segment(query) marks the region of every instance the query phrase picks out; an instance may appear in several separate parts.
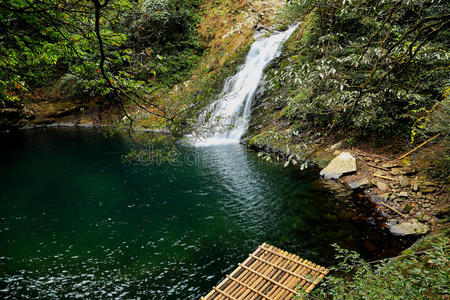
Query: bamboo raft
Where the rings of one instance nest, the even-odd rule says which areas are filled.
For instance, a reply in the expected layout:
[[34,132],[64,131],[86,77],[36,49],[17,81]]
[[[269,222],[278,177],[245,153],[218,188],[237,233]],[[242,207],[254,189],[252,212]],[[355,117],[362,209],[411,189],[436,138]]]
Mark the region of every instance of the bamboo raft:
[[202,300],[221,299],[230,299],[234,300],[247,299],[289,299],[293,296],[300,295],[300,289],[305,293],[310,293],[327,274],[330,270],[270,245],[263,243],[241,264],[218,285],[213,288]]

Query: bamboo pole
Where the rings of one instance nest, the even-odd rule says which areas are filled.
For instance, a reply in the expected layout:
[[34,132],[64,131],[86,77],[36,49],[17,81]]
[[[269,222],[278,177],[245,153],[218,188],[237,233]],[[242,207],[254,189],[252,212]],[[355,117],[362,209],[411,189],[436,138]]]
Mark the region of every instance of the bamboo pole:
[[[301,274],[303,278],[304,277],[309,273],[310,269],[304,266],[299,264],[300,268],[296,268],[296,271],[294,272]],[[288,281],[288,285],[295,281],[296,285],[301,285],[301,283],[306,283],[307,281],[302,278],[300,278],[300,280],[290,277],[292,278]],[[303,259],[296,257],[299,261],[306,264],[307,261]]]
[[[302,261],[308,266],[303,270],[303,271],[302,275],[305,276],[310,275],[319,274],[321,273],[314,270],[317,268],[315,268],[316,265],[311,262],[307,260]],[[295,288],[296,287],[300,286],[303,289],[307,287],[310,282],[306,280],[302,279],[302,280],[296,282],[291,279],[289,283],[290,285],[295,284]],[[280,295],[278,296],[287,296],[285,293]],[[321,271],[319,270],[317,269],[318,271]],[[280,297],[275,298],[276,299]]]
[[[259,290],[266,294],[270,293],[269,292],[274,286],[271,282],[266,280],[262,277],[258,277],[258,278],[253,284],[254,287]],[[269,265],[265,264],[265,272],[262,274],[271,278],[275,278],[280,275],[280,271],[279,270]],[[277,265],[281,265],[284,266],[285,262],[286,261],[270,252],[270,256],[266,259],[269,261],[273,262]],[[256,298],[255,296],[251,296],[253,297],[249,297],[249,300]],[[275,250],[276,248],[270,245],[271,249]]]
[[[304,275],[303,272],[308,271],[309,271],[303,264],[305,261],[297,256],[295,255],[289,255],[289,256],[293,261],[285,259],[288,261],[288,267],[295,273]],[[282,284],[288,287],[292,286],[292,282],[293,280],[295,284],[299,282],[300,281],[296,278],[298,277],[289,276],[289,274],[285,273],[278,281]],[[273,297],[278,297],[280,295],[286,294],[286,298],[290,298],[293,294],[289,291],[284,290],[279,288],[280,289],[273,290],[269,293],[270,297],[275,298]]]
[[227,298],[234,300],[239,300],[229,295],[216,287],[213,287],[214,290]]
[[[242,289],[242,286],[233,284],[234,285],[230,285],[224,290],[231,293],[232,295],[237,297],[237,294],[240,294],[240,290]],[[246,280],[248,280],[249,275],[247,271],[243,268],[239,267],[242,271],[236,276],[230,275],[233,277],[241,281],[246,282]],[[251,257],[249,256],[247,260],[245,261],[248,262],[243,264],[250,266],[254,268],[259,268],[259,261],[255,260]],[[261,251],[256,254],[263,255],[263,251]]]
[[400,212],[394,208],[383,202],[379,202],[383,205],[395,212],[401,216],[406,219],[408,216],[405,215]]
[[[249,282],[254,289],[260,290],[262,290],[258,287],[263,283],[264,279],[254,273],[248,272],[250,274],[251,280]],[[260,264],[260,268],[254,270],[261,272],[263,275],[272,276],[275,271],[273,268],[268,268],[267,264],[259,260],[258,261]],[[276,256],[270,252],[266,251],[265,250],[264,254],[266,255],[259,257],[265,261],[268,260],[276,260],[277,263],[281,262],[281,260],[278,260]],[[251,299],[257,297],[257,295],[253,294],[253,295],[247,291],[242,294],[242,299]],[[274,248],[273,246],[269,245],[267,245],[270,249]]]
[[[247,271],[245,271],[245,273],[241,280],[243,282],[254,288],[254,282],[258,280],[259,278],[258,276],[254,274]],[[243,299],[250,296],[252,293],[252,291],[247,289],[243,286],[239,286],[234,292],[234,295],[240,299]],[[252,258],[254,261],[253,265],[248,266],[254,269],[259,271],[263,271],[265,267],[265,265],[260,261]],[[262,257],[268,257],[266,256],[271,254],[269,253],[264,253],[263,251]]]
[[[298,274],[296,274],[282,267],[278,266],[275,265],[270,262],[266,261],[264,262],[270,265],[283,271],[284,272],[291,274],[291,275],[296,277],[301,278],[308,281],[313,282],[313,281],[303,277],[304,276],[302,276]],[[259,258],[252,256],[253,257],[257,259],[259,259]]]
[[[315,286],[315,284],[314,283],[310,283],[308,282],[302,286],[302,290],[303,288],[305,292],[309,290],[310,289],[312,290]],[[311,275],[314,275],[317,280],[317,276],[315,276],[316,274],[319,275],[323,275],[323,274],[315,272],[311,272]],[[321,267],[317,265],[316,265],[319,269],[323,268]],[[311,262],[311,264],[315,265],[315,264]]]
[[[249,272],[245,272],[244,276],[242,277],[242,281],[248,284],[250,283],[251,286],[254,287],[254,281],[258,281],[259,277],[258,276],[254,274]],[[252,292],[245,288],[241,286],[234,291],[235,295],[239,295],[241,299],[245,297],[250,296],[251,293]],[[265,270],[265,266],[262,262],[251,257],[250,258],[254,260],[253,264],[249,265],[246,265],[258,271],[262,271]],[[269,252],[265,251],[261,249],[260,257],[267,258],[274,256]],[[271,247],[273,246],[268,246]]]
[[393,181],[395,180],[394,178],[390,177],[377,174],[374,174],[374,176],[380,178]]
[[[271,294],[277,293],[277,292],[282,289],[277,285],[273,284],[272,282],[267,281],[262,283],[264,284],[259,288],[262,290],[270,297],[272,298]],[[271,278],[276,279],[281,285],[281,280],[288,273],[286,273],[279,269],[275,269],[276,271],[271,277]],[[281,260],[281,263],[276,265],[284,268],[288,268],[292,263],[290,261],[278,256]],[[278,251],[284,253],[288,256],[290,257],[294,257],[294,255],[276,248],[274,248]]]
[[245,287],[253,292],[266,299],[271,299],[264,294],[248,285],[247,284],[227,275],[226,275],[229,279],[234,281],[240,285],[244,286]]
[[[226,292],[231,289],[229,281],[226,277],[218,286],[218,287],[222,289]],[[243,269],[238,266],[230,275],[231,276],[238,278],[245,275],[245,272],[243,272]],[[244,261],[244,264],[248,264],[252,259],[250,256]],[[261,252],[256,249],[253,253],[253,254],[257,254]]]
[[[329,270],[326,269],[326,273],[324,274],[319,275],[319,276],[316,280],[313,285],[312,285],[304,292],[309,293],[315,288],[313,287],[316,287],[324,277],[328,274]],[[324,267],[323,269],[325,269]]]
[[267,280],[272,282],[274,284],[284,289],[288,290],[297,295],[299,294],[298,292],[287,287],[278,283],[278,282],[256,271],[241,264],[238,264],[249,271],[258,275]]
[[[278,265],[280,264],[284,264],[284,261],[272,253],[268,253],[271,254],[267,257],[262,258],[266,261],[262,262],[264,266],[262,274],[270,278],[272,278],[276,277],[279,271],[279,270],[271,266],[265,262],[270,261]],[[252,286],[263,293],[268,297],[269,286],[273,284],[272,283],[257,275],[258,277],[253,283],[252,281]],[[256,299],[259,297],[256,295],[249,295],[246,297],[241,298],[243,299],[250,300]],[[272,246],[271,245],[272,249],[276,249],[276,248]]]
[[[283,255],[284,254],[277,253],[271,250],[265,248],[261,246],[259,246],[263,249],[274,253],[285,258],[294,262],[297,263],[302,264],[294,259],[290,258],[289,258]],[[304,264],[304,266],[312,269],[319,272],[323,273],[323,272],[317,269],[315,269],[309,266]]]
[[[282,289],[277,285],[276,285],[271,282],[266,281],[262,287],[260,288],[264,290],[264,291],[270,298],[273,294],[278,292],[278,291]],[[276,273],[271,277],[279,283],[282,284],[284,278],[287,274],[287,273],[278,268],[276,268]],[[290,268],[292,268],[293,264],[290,261],[283,258],[279,256],[276,257],[278,257],[282,260],[280,264],[277,264],[278,267],[281,267],[285,269]],[[276,248],[276,251],[283,253],[287,256],[292,258],[296,255],[281,250]]]
[[[295,284],[294,288],[299,281],[298,277],[289,276],[289,274],[286,274],[278,281],[282,284],[288,287],[292,286],[293,281]],[[285,299],[286,298],[290,298],[293,294],[289,291],[288,291],[281,289],[277,289],[279,290],[273,291],[270,296],[274,299],[281,296],[282,295],[286,295]],[[301,272],[308,270],[302,265],[291,262],[289,263],[293,265],[293,270],[295,273],[302,273],[302,275],[305,275]],[[297,255],[292,257],[297,260],[299,259]],[[302,281],[302,279],[299,280]]]
[[[282,250],[270,245],[263,243],[241,264],[229,275],[209,292],[207,296],[200,299],[219,300],[224,299],[244,300],[268,299],[278,300],[290,298],[294,295],[299,295],[298,289],[301,288],[308,294],[330,271],[323,267],[302,259],[295,255]],[[404,217],[404,215],[394,209],[393,210]]]
[[412,153],[413,152],[417,150],[432,140],[438,137],[442,133],[439,133],[437,134],[424,142],[410,151],[403,155],[398,158],[398,160],[400,160],[405,157]]

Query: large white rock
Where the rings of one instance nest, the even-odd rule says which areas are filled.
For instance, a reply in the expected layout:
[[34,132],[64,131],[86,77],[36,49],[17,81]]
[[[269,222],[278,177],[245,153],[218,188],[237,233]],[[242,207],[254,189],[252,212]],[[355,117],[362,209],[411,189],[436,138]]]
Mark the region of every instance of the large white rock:
[[395,225],[390,228],[390,232],[394,235],[398,236],[415,235],[421,235],[427,233],[429,230],[429,226],[426,225],[419,222],[415,219],[411,219],[413,220],[406,221]]
[[320,175],[326,178],[338,179],[341,175],[348,173],[355,172],[357,168],[356,165],[356,159],[348,152],[342,152],[341,154],[333,159],[328,166],[321,170]]

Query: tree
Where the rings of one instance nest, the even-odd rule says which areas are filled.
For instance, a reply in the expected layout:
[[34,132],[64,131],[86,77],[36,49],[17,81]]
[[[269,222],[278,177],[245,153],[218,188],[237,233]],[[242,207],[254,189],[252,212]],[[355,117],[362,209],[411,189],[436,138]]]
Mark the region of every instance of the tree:
[[[198,5],[196,0],[174,0],[160,1],[160,6],[148,5],[159,1],[147,1],[139,2],[124,0],[119,1],[81,0],[54,1],[8,0],[0,4],[0,24],[7,29],[8,34],[1,37],[0,44],[1,69],[0,74],[0,95],[3,103],[18,99],[21,93],[26,93],[53,80],[68,86],[71,92],[83,97],[102,95],[121,108],[122,114],[128,120],[127,125],[131,129],[134,119],[130,113],[130,107],[137,107],[149,114],[165,120],[170,127],[177,128],[181,123],[177,121],[181,115],[189,111],[190,104],[172,107],[154,95],[171,88],[172,85],[184,79],[195,64],[177,61],[172,57],[179,55],[189,61],[194,60],[202,52],[194,34],[196,19],[194,12]],[[158,65],[165,64],[174,67],[172,71],[163,66],[158,69]],[[166,58],[163,51],[174,53]],[[157,75],[161,74],[162,82],[157,81]],[[158,24],[162,25],[153,28],[148,24]],[[147,45],[154,46],[155,49],[149,49]],[[153,50],[161,52],[156,55]]]

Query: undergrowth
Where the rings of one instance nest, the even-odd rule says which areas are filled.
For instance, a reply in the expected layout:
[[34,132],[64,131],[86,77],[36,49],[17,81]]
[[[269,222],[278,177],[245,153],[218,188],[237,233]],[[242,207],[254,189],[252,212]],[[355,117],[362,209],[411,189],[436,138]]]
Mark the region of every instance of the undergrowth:
[[336,258],[340,260],[339,264],[331,268],[331,272],[318,287],[309,295],[300,295],[308,299],[448,299],[450,295],[450,278],[449,273],[450,261],[449,257],[450,243],[447,231],[436,235],[424,238],[410,249],[405,251],[398,257],[390,260],[386,260],[373,264],[366,262],[355,252],[340,248],[336,245],[337,253]]

